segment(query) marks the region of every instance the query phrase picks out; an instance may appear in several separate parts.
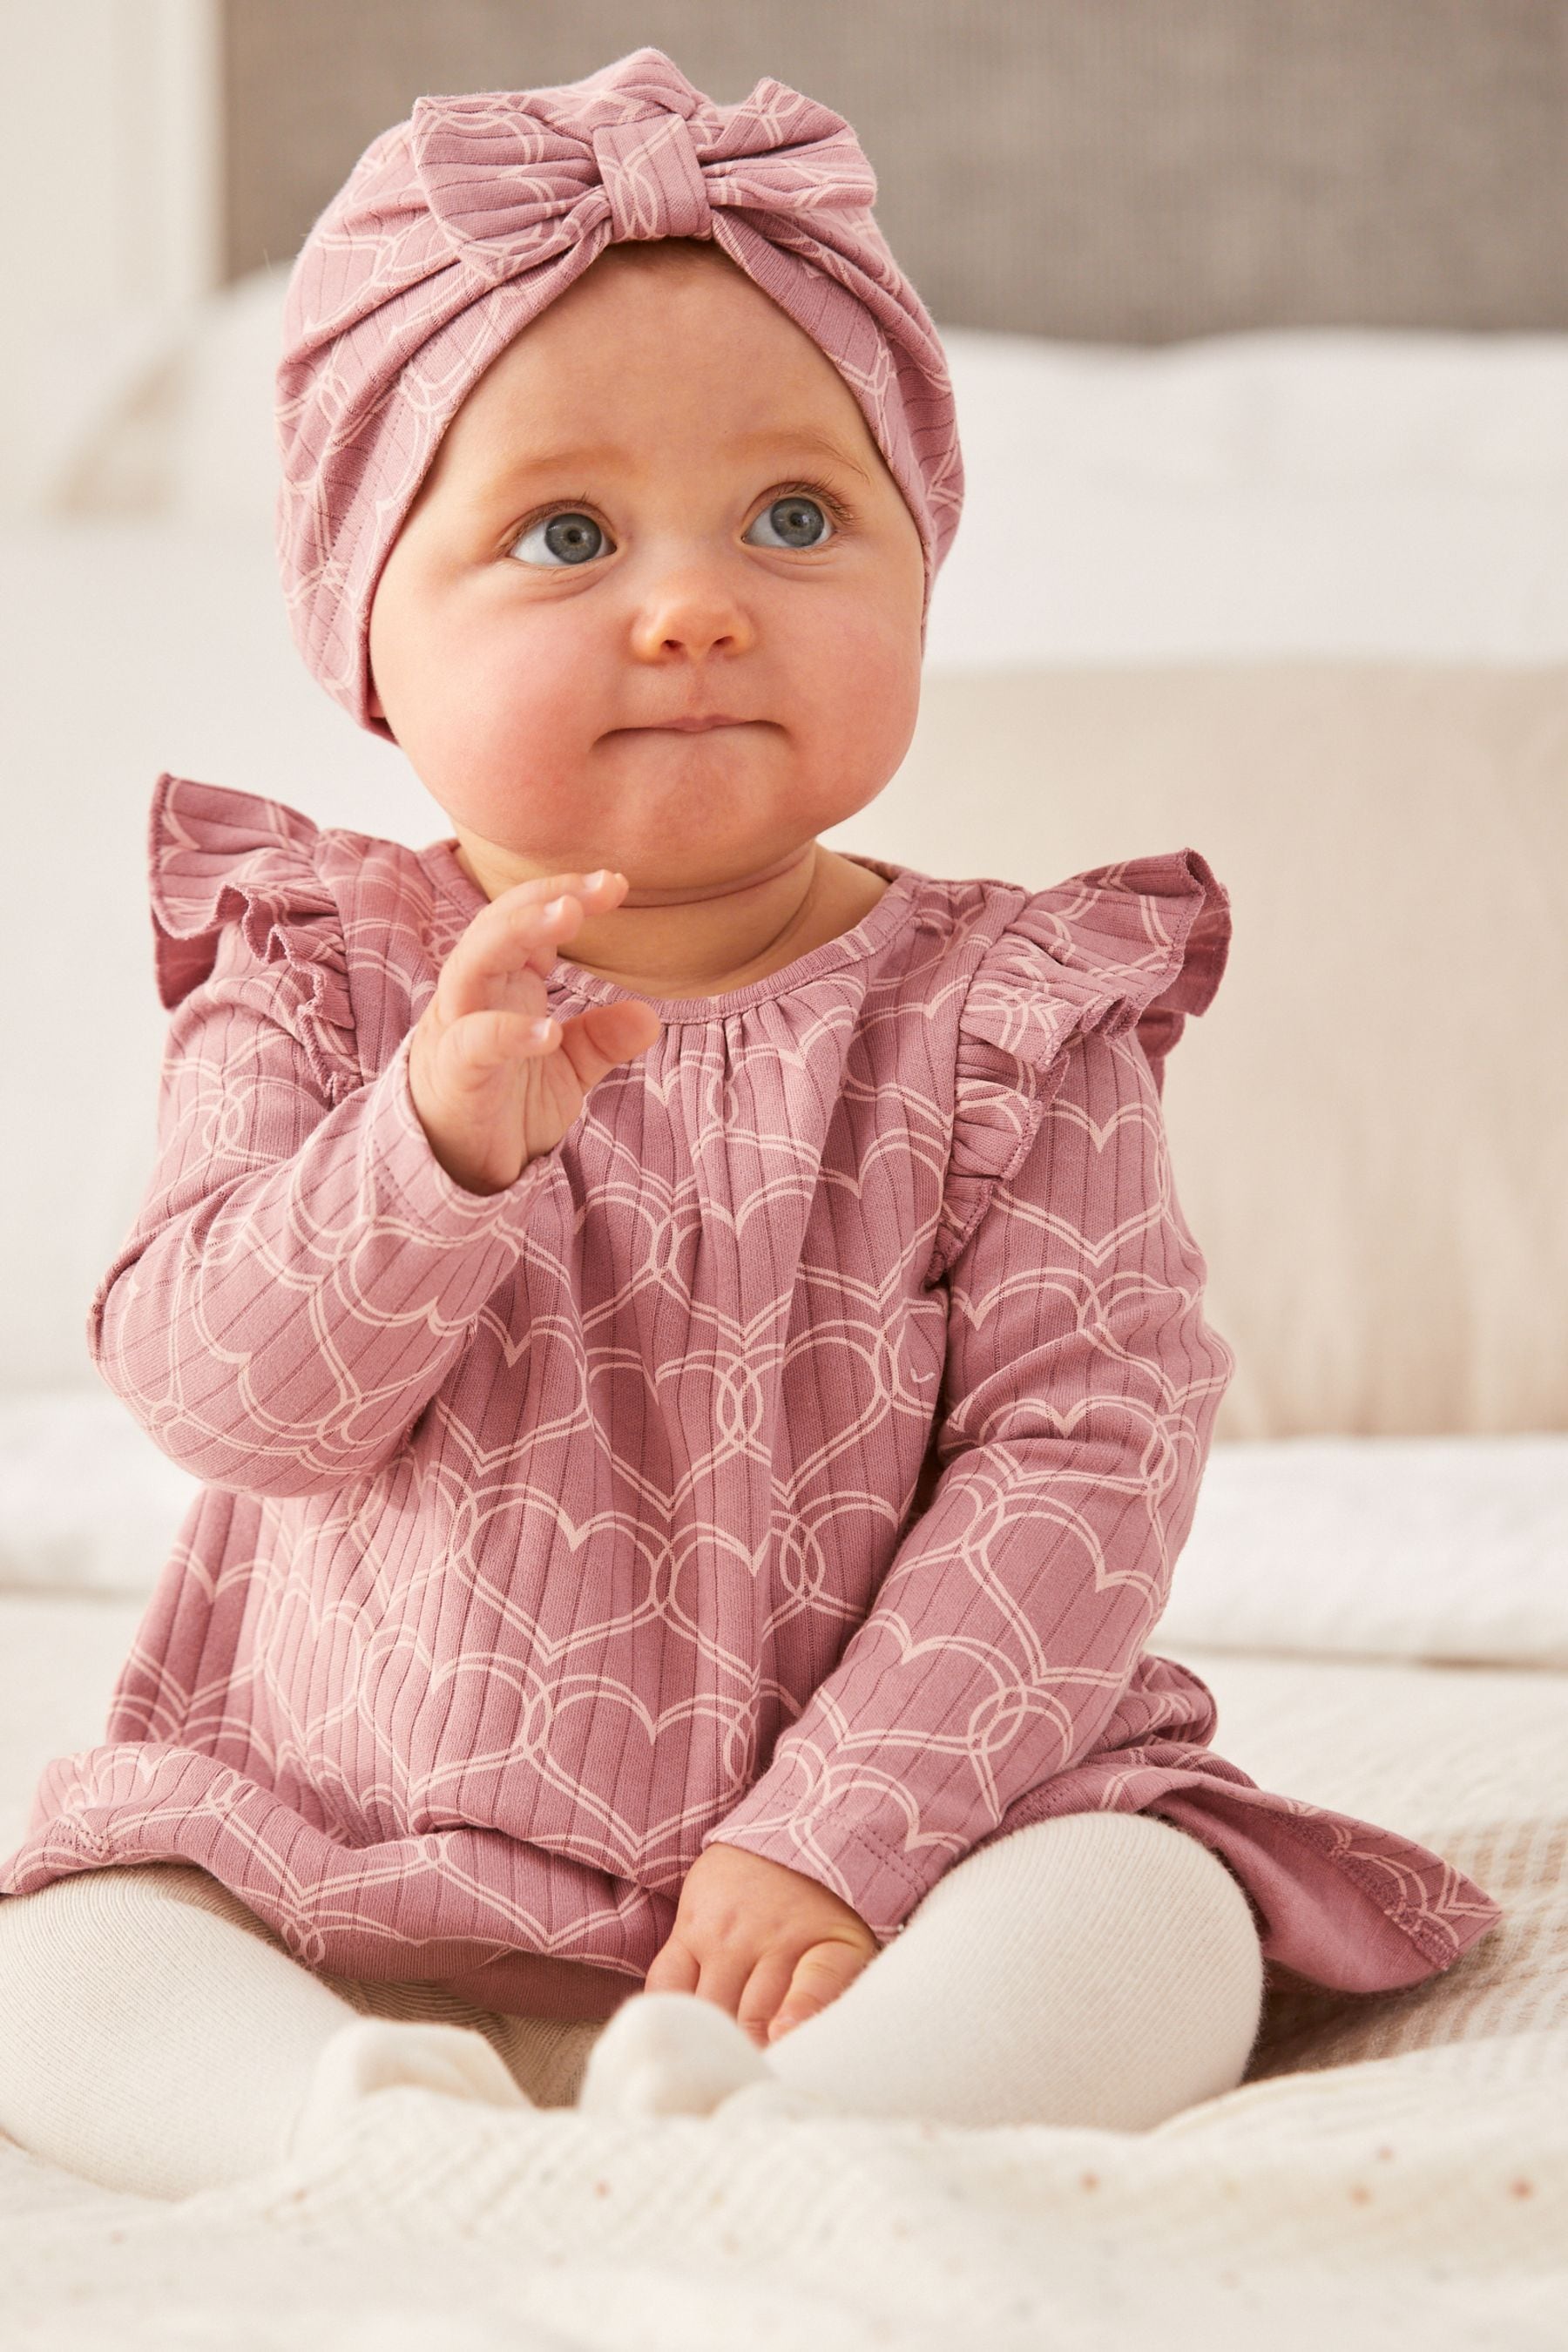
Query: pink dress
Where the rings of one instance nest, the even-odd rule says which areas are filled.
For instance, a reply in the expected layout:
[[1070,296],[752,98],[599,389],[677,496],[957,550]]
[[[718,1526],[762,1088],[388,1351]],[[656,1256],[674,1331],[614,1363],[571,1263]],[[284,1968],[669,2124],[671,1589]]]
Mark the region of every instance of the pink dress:
[[[1394,1832],[1264,1789],[1208,1747],[1217,1708],[1196,1675],[1146,1649],[1189,1528],[1232,1351],[1203,1318],[1205,1262],[1177,1203],[1161,1107],[1164,1056],[1218,987],[1231,936],[1227,895],[1194,849],[1097,867],[1043,891],[860,860],[891,885],[856,928],[746,989],[659,1004],[663,1034],[596,1086],[564,1139],[492,1197],[463,1191],[433,1157],[407,1088],[407,1040],[446,957],[485,900],[445,840],[421,850],[314,823],[275,801],[163,775],[150,817],[157,985],[172,1016],[160,1089],[160,1155],[141,1213],[93,1298],[87,1332],[95,1366],[163,1450],[202,1481],[113,1693],[103,1742],[47,1766],[0,1895],[99,1866],[183,1858],[222,1880],[310,1968],[368,1979],[433,1979],[503,2011],[602,2018],[636,1990],[670,1928],[685,1873],[715,1839],[779,1861],[831,1888],[887,1942],[944,1872],[982,1843],[1063,1811],[1149,1809],[1215,1849],[1249,1895],[1269,1962],[1330,1987],[1377,1992],[1447,1970],[1503,1913],[1451,1864]],[[558,1014],[629,993],[563,960],[548,984]]]

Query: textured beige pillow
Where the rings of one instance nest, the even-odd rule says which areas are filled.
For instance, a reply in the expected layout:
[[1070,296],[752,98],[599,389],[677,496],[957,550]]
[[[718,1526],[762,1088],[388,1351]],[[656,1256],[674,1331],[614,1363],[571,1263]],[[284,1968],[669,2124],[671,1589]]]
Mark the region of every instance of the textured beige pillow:
[[1215,1428],[1217,1441],[1329,1433],[1388,1435],[1564,1430],[1568,1415],[1568,668],[1295,661],[928,677],[917,736],[900,775],[833,843],[942,874],[994,876],[1041,887],[1097,864],[1193,845],[1206,857],[1233,901],[1231,959],[1213,1005],[1188,1024],[1168,1064],[1165,1103],[1179,1201],[1209,1265],[1208,1312],[1239,1360]]

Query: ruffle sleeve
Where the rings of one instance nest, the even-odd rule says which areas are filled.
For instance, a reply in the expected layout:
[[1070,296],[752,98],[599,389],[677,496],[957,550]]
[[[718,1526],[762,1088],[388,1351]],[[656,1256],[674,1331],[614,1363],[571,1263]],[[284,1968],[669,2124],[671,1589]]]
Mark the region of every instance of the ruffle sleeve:
[[1064,1074],[1066,1051],[1075,1037],[1096,1031],[1113,1038],[1135,1024],[1160,1088],[1164,1061],[1190,1015],[1205,1011],[1215,993],[1227,960],[1231,931],[1228,895],[1200,852],[1188,849],[1095,867],[1026,898],[976,964],[959,1018],[952,1146],[929,1282],[944,1276],[974,1230],[992,1195],[1021,1165]]
[[[349,975],[371,1024],[386,969],[386,890],[361,897],[353,844],[279,803],[163,774],[151,816],[151,887],[160,994],[170,1013],[158,1098],[158,1155],[136,1220],[94,1293],[86,1330],[93,1365],[167,1455],[207,1486],[281,1497],[330,1495],[391,1463],[471,1339],[475,1319],[528,1249],[544,1196],[561,1187],[560,1153],[536,1154],[511,1185],[487,1194],[464,1188],[437,1158],[409,1088],[410,1028],[374,1072],[363,1072]],[[349,944],[363,935],[373,950],[350,961]]]
[[155,975],[161,1002],[171,1012],[215,972],[225,930],[232,926],[244,950],[263,967],[277,1015],[298,1039],[331,1102],[360,1083],[343,921],[337,901],[317,869],[320,830],[306,815],[270,799],[165,773],[157,779],[150,814],[149,861]]

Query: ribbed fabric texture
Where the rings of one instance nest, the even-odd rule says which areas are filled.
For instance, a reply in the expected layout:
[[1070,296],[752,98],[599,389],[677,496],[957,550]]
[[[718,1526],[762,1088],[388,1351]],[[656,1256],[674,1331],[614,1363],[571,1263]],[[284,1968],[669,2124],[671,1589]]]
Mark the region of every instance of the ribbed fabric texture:
[[[236,1890],[307,1965],[361,1979],[429,1980],[498,2011],[603,2019],[637,1986],[669,1931],[685,1873],[715,1838],[779,1861],[832,1888],[886,1941],[948,1869],[984,1842],[1058,1813],[1152,1808],[1220,1853],[1252,1898],[1267,1957],[1327,1986],[1379,1991],[1444,1969],[1502,1916],[1472,1880],[1399,1833],[1263,1789],[1207,1746],[1217,1710],[1198,1676],[1146,1649],[1188,1531],[1231,1352],[1203,1315],[1205,1263],[1177,1202],[1161,1109],[1164,1055],[1217,988],[1230,937],[1226,893],[1194,849],[1097,868],[1043,891],[865,861],[890,885],[858,927],[746,990],[656,1005],[666,1026],[652,1048],[598,1084],[565,1139],[498,1195],[466,1193],[433,1158],[407,1091],[407,1039],[447,953],[484,901],[445,841],[422,851],[312,822],[279,803],[165,775],[154,793],[151,845],[159,989],[172,1015],[160,1099],[160,1157],[140,1215],[93,1298],[88,1336],[99,1371],[167,1454],[204,1481],[114,1691],[104,1742],[47,1766],[0,1894],[110,1862],[184,1857]],[[564,961],[548,983],[558,1013],[626,992]]]

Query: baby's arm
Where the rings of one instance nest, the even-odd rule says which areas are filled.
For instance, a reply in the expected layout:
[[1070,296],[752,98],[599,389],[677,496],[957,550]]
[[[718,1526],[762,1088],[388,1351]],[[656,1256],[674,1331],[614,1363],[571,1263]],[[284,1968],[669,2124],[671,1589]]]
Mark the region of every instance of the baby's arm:
[[776,1742],[767,1771],[709,1835],[817,1875],[882,1937],[891,1933],[945,1870],[994,1828],[1014,1801],[1069,1769],[1093,1748],[1122,1703],[1191,1525],[1215,1417],[1235,1359],[1202,1314],[1205,1265],[1174,1197],[1156,1076],[1135,1031],[1076,1038],[1037,1135],[948,1270],[951,1309],[936,1486],[837,1664]]
[[160,1159],[135,1226],[95,1292],[87,1330],[95,1366],[168,1454],[205,1483],[287,1496],[326,1492],[389,1461],[460,1353],[486,1301],[522,1255],[534,1200],[553,1177],[553,1147],[581,1108],[585,1087],[658,1032],[647,1006],[597,1008],[527,1048],[506,962],[526,962],[540,1003],[556,936],[575,927],[576,908],[547,920],[543,901],[561,877],[487,904],[451,951],[430,1005],[378,1077],[366,1084],[350,1061],[324,1083],[310,964],[267,962],[235,925],[224,930],[214,971],[179,1002],[171,1023],[160,1094]]

